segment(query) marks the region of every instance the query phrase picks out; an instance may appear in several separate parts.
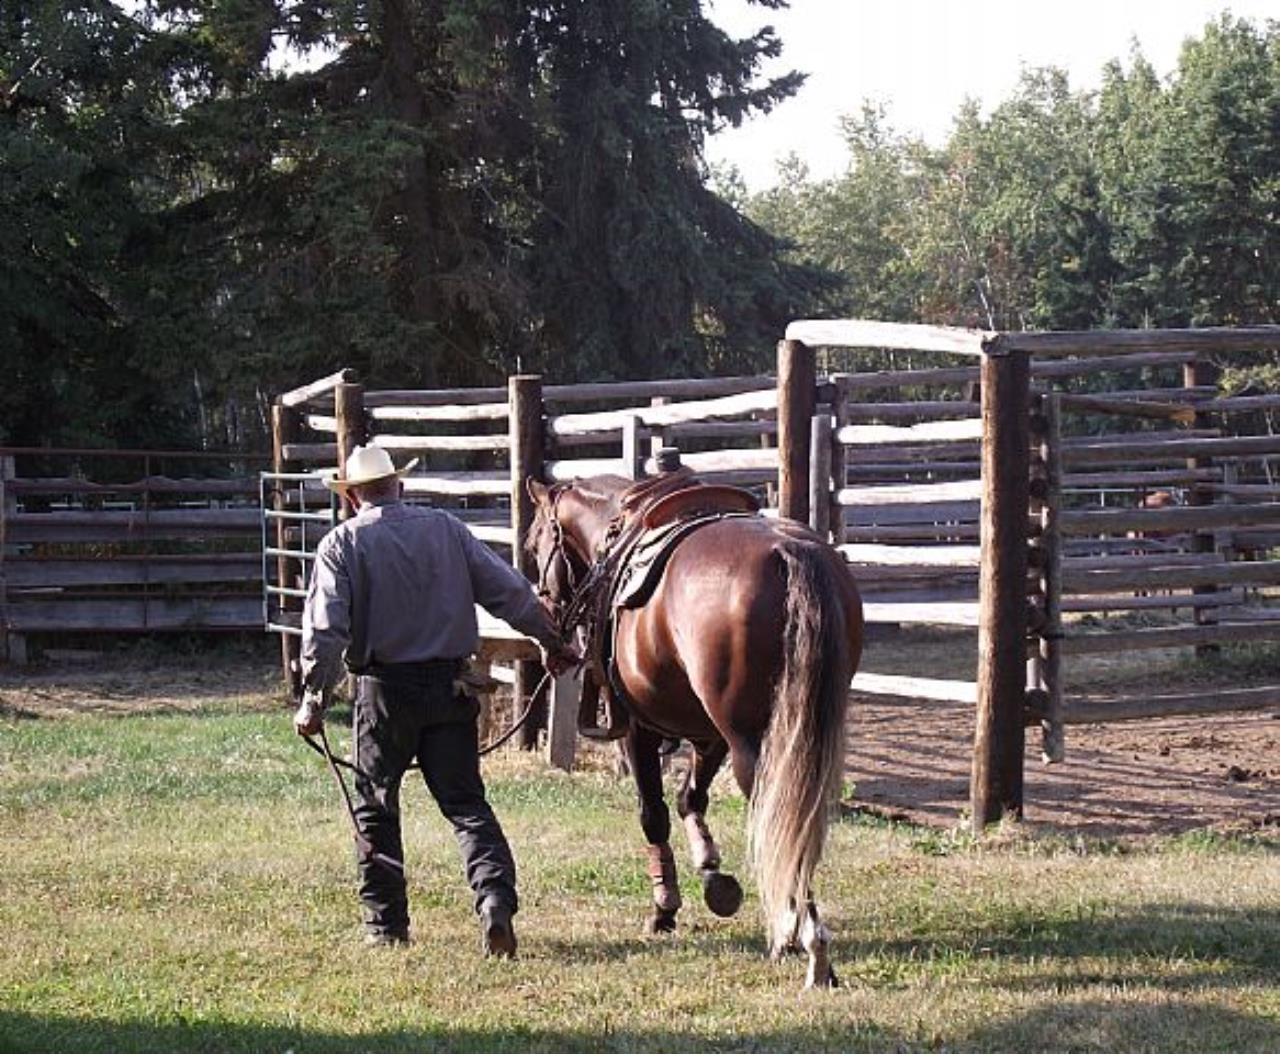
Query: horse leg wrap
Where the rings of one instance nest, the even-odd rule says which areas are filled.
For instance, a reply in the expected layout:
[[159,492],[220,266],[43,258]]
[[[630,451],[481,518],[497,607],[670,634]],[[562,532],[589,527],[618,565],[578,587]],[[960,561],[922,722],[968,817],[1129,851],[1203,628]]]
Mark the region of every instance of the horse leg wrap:
[[679,909],[682,903],[678,886],[675,859],[669,843],[665,842],[660,844],[647,846],[648,863],[647,870],[653,886],[653,901],[659,911],[673,913]]
[[699,871],[717,871],[721,865],[720,853],[702,814],[692,812],[683,817],[690,848],[693,865]]
[[832,933],[819,917],[815,904],[810,901],[805,912],[799,935],[800,942],[809,957],[805,988],[834,988],[840,986],[831,962],[830,951]]

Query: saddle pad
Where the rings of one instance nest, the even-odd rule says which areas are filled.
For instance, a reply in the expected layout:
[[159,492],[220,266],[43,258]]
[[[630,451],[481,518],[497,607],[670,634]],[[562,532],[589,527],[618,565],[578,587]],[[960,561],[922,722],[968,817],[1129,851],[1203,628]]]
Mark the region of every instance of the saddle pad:
[[709,514],[667,523],[643,535],[634,548],[615,590],[611,609],[632,609],[641,607],[651,598],[659,583],[671,555],[682,540],[694,531],[711,523],[718,522],[730,516],[742,516],[742,512],[715,512]]

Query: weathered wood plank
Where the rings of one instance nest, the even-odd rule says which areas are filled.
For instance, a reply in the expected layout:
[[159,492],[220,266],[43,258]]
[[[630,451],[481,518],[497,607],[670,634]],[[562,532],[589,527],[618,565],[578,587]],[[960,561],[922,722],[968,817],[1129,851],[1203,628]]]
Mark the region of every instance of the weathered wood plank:
[[374,390],[365,392],[365,404],[366,408],[397,407],[428,407],[458,405],[498,404],[507,398],[507,389],[495,387],[476,388],[431,389],[421,390]]
[[982,421],[976,418],[957,421],[938,421],[909,426],[871,425],[845,425],[835,432],[836,441],[848,446],[901,445],[920,443],[938,443],[979,440],[982,434]]
[[638,417],[643,424],[650,427],[662,427],[711,419],[743,416],[757,411],[775,409],[777,405],[777,394],[773,389],[762,391],[752,391],[715,399],[691,401],[654,406],[648,405],[618,410],[589,413],[563,414],[550,418],[548,425],[550,434],[555,436],[621,431],[628,417]]
[[786,328],[786,339],[814,346],[897,349],[940,352],[970,356],[982,355],[985,343],[994,335],[987,331],[938,326],[890,323],[865,320],[801,320],[791,322]]
[[6,482],[6,490],[12,495],[96,495],[150,494],[217,496],[257,496],[259,486],[257,477],[228,479],[173,478],[153,476],[126,483],[101,483],[73,477],[50,477],[15,479]]
[[509,473],[496,472],[485,472],[433,473],[429,475],[408,475],[403,481],[405,493],[467,497],[495,497],[508,495],[510,488]]
[[1264,351],[1280,348],[1280,326],[1130,330],[1107,330],[999,333],[990,342],[996,351],[1022,351],[1041,357],[1064,356],[1115,355],[1119,353],[1169,352],[1198,353]]
[[887,567],[906,566],[963,569],[978,569],[980,550],[978,546],[898,546],[882,544],[847,544],[836,547],[849,564],[862,564]]
[[[1127,371],[1152,367],[1180,365],[1195,353],[1177,352],[1158,352],[1107,357],[1094,357],[1078,360],[1032,361],[1032,375],[1037,378],[1057,378],[1089,375],[1110,370]],[[923,386],[930,387],[970,384],[979,381],[979,370],[977,366],[967,366],[872,372],[840,375],[853,390]]]
[[307,443],[292,442],[283,444],[282,451],[285,462],[319,462],[327,466],[336,466],[338,455],[338,446],[336,442],[323,443]]
[[1280,454],[1280,436],[1263,436],[1204,438],[1168,438],[1152,439],[1141,433],[1128,436],[1128,442],[1102,441],[1083,443],[1064,443],[1064,457],[1068,466],[1072,468],[1095,465],[1135,463],[1150,460],[1154,461],[1175,462],[1189,458],[1218,458],[1226,456],[1260,456]]
[[1082,570],[1067,568],[1063,573],[1064,589],[1076,594],[1101,594],[1130,589],[1150,589],[1155,588],[1182,589],[1209,585],[1224,586],[1271,585],[1280,584],[1280,561],[1259,561],[1255,562],[1219,563],[1203,566],[1163,566],[1135,569],[1110,569]]
[[860,671],[855,676],[850,687],[851,692],[858,694],[925,699],[961,703],[973,705],[977,700],[977,686],[975,682],[869,673]]
[[257,533],[261,529],[259,512],[255,509],[232,508],[227,509],[22,513],[9,517],[6,540],[10,543],[28,543],[102,541],[123,541],[162,538],[224,537]]
[[277,399],[278,403],[287,408],[297,407],[310,400],[327,394],[335,389],[339,384],[355,381],[355,370],[343,369],[332,374],[282,394]]
[[203,630],[259,629],[263,626],[261,598],[255,595],[167,598],[142,598],[111,596],[69,599],[9,599],[8,614],[11,626],[16,632],[149,632]]
[[571,385],[549,385],[544,387],[544,398],[548,403],[557,404],[614,399],[644,401],[657,397],[678,398],[711,398],[758,391],[774,391],[776,384],[774,378],[768,375],[751,376],[588,383]]
[[1194,422],[1196,411],[1187,406],[1134,399],[1117,399],[1105,396],[1089,395],[1062,394],[1058,396],[1064,408],[1076,411],[1088,411],[1113,415],[1176,421],[1188,425]]
[[547,759],[550,764],[565,771],[571,771],[574,766],[577,742],[577,720],[582,687],[579,679],[571,672],[552,679],[551,698],[548,713]]
[[1234,689],[1218,689],[1212,693],[1200,692],[1188,694],[1147,696],[1109,700],[1076,700],[1067,709],[1063,719],[1070,724],[1104,723],[1165,717],[1203,715],[1267,709],[1280,706],[1280,685],[1256,688]]
[[981,496],[981,480],[974,479],[938,483],[848,487],[840,489],[836,495],[836,502],[843,507],[871,506],[964,501],[977,501]]
[[849,527],[898,525],[903,524],[927,524],[950,525],[958,523],[977,523],[980,511],[980,501],[969,501],[905,503],[875,506],[852,506],[844,509],[843,522]]
[[1069,535],[1112,534],[1130,532],[1175,532],[1219,528],[1237,528],[1280,524],[1280,503],[1264,503],[1255,505],[1231,505],[1165,508],[1161,509],[1110,509],[1094,511],[1066,511],[1061,514],[1062,531]]
[[1062,601],[1063,612],[1082,613],[1109,611],[1114,612],[1136,610],[1178,610],[1202,607],[1224,608],[1242,606],[1246,600],[1242,592],[1234,592],[1202,596],[1189,593],[1174,593],[1146,596],[1135,596],[1131,594],[1120,594],[1105,596],[1082,595],[1064,597]]
[[6,563],[5,570],[10,589],[87,586],[232,582],[255,582],[261,580],[261,557],[256,553],[165,556],[115,556],[108,559],[97,557],[41,559],[11,557]]
[[[1105,632],[1068,634],[1061,642],[1065,655],[1077,655],[1125,652],[1154,649],[1192,646],[1210,643],[1235,643],[1280,640],[1280,617],[1275,620],[1245,623],[1225,622],[1210,624],[1128,630],[1109,630]],[[1236,618],[1234,611],[1230,617]]]
[[507,421],[509,406],[504,402],[469,404],[450,404],[435,406],[390,406],[372,405],[369,411],[370,417],[375,420],[447,422],[467,423],[478,421]]
[[391,452],[473,451],[484,452],[507,452],[510,448],[510,437],[506,434],[472,435],[411,435],[380,433],[371,438],[370,443]]
[[944,625],[974,627],[978,626],[978,605],[976,601],[932,601],[924,600],[917,602],[864,600],[864,618],[869,623],[916,624]]

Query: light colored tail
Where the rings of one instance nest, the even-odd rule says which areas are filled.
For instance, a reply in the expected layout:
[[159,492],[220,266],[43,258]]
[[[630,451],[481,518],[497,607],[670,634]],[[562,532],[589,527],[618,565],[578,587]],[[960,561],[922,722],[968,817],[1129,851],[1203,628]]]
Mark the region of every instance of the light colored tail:
[[775,950],[792,941],[797,912],[802,914],[826,840],[830,805],[840,788],[844,760],[846,703],[853,666],[841,588],[818,546],[790,540],[779,548],[787,576],[784,663],[775,691],[773,711],[757,764],[748,817],[748,844],[772,946]]

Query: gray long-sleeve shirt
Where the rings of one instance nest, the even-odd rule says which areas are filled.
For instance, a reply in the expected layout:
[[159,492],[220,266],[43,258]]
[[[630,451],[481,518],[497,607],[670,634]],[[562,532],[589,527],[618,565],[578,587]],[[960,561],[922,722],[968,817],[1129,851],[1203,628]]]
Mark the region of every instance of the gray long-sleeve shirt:
[[301,658],[304,687],[310,692],[324,692],[341,677],[344,654],[349,667],[359,669],[374,662],[395,663],[464,658],[475,652],[479,637],[474,607],[476,603],[548,648],[559,643],[552,621],[538,602],[527,579],[474,537],[461,521],[445,512],[394,501],[367,507],[328,533],[318,546],[304,611]]

